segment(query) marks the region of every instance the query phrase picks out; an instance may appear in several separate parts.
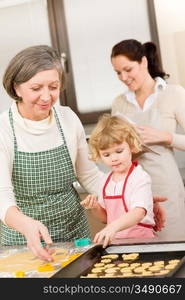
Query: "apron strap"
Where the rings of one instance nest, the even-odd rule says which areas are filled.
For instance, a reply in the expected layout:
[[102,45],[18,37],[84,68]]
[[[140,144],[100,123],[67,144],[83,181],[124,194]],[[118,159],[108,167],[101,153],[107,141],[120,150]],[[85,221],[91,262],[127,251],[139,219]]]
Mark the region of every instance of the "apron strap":
[[68,149],[66,141],[62,127],[58,116],[56,108],[53,106],[54,115],[56,120],[57,128],[58,126],[59,131],[61,134],[63,140],[64,146],[68,154],[70,161],[70,163],[72,167],[74,175],[74,182],[78,181],[77,176],[76,178],[75,172],[73,166],[73,165],[69,151],[69,149]]
[[122,191],[122,198],[124,207],[126,212],[128,212],[128,209],[124,200],[124,195],[126,187],[127,182],[130,175],[134,169],[138,164],[138,163],[137,161],[133,161],[131,166],[125,179]]
[[150,228],[150,229],[154,228],[154,226],[149,224],[141,223],[136,224],[138,225],[146,228]]
[[[17,140],[16,138],[14,126],[13,121],[13,116],[11,108],[9,110],[9,116],[10,124],[12,129],[14,142],[14,152],[16,152],[18,148],[17,144]],[[61,124],[60,123],[57,113],[55,108],[53,107],[54,114],[56,121],[57,126],[59,130],[59,131],[61,134],[64,144],[66,144],[65,136],[64,135]]]
[[111,172],[107,178],[103,188],[103,199],[107,197],[106,196],[105,190],[109,181],[111,177],[113,172]]
[[14,126],[13,121],[13,116],[11,108],[9,110],[9,119],[13,134],[14,144],[14,154],[17,150],[17,140],[16,139]]
[[[124,194],[126,186],[126,184],[130,175],[134,169],[138,164],[138,162],[137,161],[133,161],[132,165],[129,170],[126,178],[124,184],[122,192],[122,198],[124,207],[126,212],[128,212],[128,209],[125,202],[124,198]],[[154,226],[150,224],[140,223],[136,224],[138,225],[146,228],[151,228],[151,230]]]
[[57,114],[57,112],[54,106],[53,107],[54,114],[56,121],[57,126],[59,130],[59,131],[61,134],[64,144],[66,145],[66,142],[64,134],[62,128],[61,124],[59,120],[59,118]]
[[[110,199],[116,199],[121,197],[120,195],[114,196],[106,196],[106,192],[105,191],[108,184],[113,173],[112,171],[107,178],[103,188],[102,195],[103,193],[103,199],[107,198]],[[132,172],[136,165],[137,167],[138,163],[137,161],[133,161],[131,166],[126,177],[123,187],[122,192],[122,196],[125,190],[127,181],[129,176]]]
[[[112,199],[118,199],[122,196],[122,200],[125,211],[126,212],[128,212],[128,209],[124,199],[124,195],[126,187],[127,182],[130,175],[134,169],[138,164],[138,161],[133,161],[131,166],[129,170],[125,179],[125,180],[122,191],[122,195],[113,196],[106,196],[105,190],[108,183],[111,177],[113,172],[110,173],[106,180],[105,184],[103,188],[103,199],[107,199],[105,198]],[[142,223],[138,223],[137,225],[147,228],[149,228],[151,229],[155,226],[148,224]]]

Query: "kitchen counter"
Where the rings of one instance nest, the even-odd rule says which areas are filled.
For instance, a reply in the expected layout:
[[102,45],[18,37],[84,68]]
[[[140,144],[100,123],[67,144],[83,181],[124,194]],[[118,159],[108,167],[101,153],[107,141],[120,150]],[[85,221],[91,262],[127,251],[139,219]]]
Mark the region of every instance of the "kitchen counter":
[[[154,252],[158,252],[157,248],[159,245],[162,249],[164,246],[164,251],[173,251],[169,249],[174,247],[178,248],[180,246],[182,249],[179,251],[185,251],[185,236],[179,236],[163,239],[163,240],[157,237],[153,238],[137,239],[129,239],[117,240],[113,241],[114,245],[106,248],[107,253],[111,247],[120,247],[120,243],[124,250],[129,246],[137,248],[137,252],[142,252],[144,246],[148,247],[148,245],[154,247]],[[73,243],[57,243],[51,247],[57,248],[68,249],[68,256],[65,260],[69,259],[69,256],[73,255],[77,253],[84,253],[96,244],[92,244],[84,247],[75,247]],[[20,253],[25,251],[28,249],[24,246],[11,247],[9,246],[0,247],[0,259],[9,255],[12,255],[16,253]],[[55,271],[53,272],[38,273],[37,271],[28,272],[25,277],[36,277],[47,278],[53,275],[61,269],[61,262],[55,265]],[[183,264],[179,271],[174,276],[177,277],[185,278],[185,264]],[[0,273],[0,277],[15,277],[14,273],[8,272],[10,273]],[[177,249],[172,250],[176,251]]]

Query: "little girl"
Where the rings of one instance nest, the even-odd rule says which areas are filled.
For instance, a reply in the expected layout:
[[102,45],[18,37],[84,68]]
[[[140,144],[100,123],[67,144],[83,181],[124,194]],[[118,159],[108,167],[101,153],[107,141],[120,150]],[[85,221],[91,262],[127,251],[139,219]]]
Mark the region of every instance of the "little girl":
[[153,199],[151,187],[151,180],[149,176],[136,161],[132,161],[132,155],[142,151],[142,143],[140,138],[134,127],[128,122],[121,117],[104,114],[100,119],[89,140],[91,152],[91,159],[95,161],[99,159],[112,171],[107,174],[105,174],[100,185],[100,189],[98,198],[94,195],[88,195],[80,204],[87,209],[92,209],[93,212],[102,222],[107,224],[103,229],[95,235],[94,242],[99,243],[104,240],[103,247],[106,247],[115,238],[127,238],[150,237],[154,237],[153,228],[155,224],[153,214]]

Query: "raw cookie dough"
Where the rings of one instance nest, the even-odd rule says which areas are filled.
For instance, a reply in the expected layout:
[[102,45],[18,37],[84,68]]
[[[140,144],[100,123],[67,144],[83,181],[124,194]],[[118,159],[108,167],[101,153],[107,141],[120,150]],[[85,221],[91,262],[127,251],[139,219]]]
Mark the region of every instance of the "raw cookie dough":
[[[20,270],[24,272],[32,271],[37,270],[38,266],[40,266],[46,264],[46,262],[34,256],[31,251],[26,251],[24,252],[18,253],[8,256],[4,258],[0,258],[0,272],[15,272]],[[51,263],[54,264],[67,257],[68,253],[68,250],[59,248],[54,248],[55,252],[52,255],[54,259],[55,260]]]

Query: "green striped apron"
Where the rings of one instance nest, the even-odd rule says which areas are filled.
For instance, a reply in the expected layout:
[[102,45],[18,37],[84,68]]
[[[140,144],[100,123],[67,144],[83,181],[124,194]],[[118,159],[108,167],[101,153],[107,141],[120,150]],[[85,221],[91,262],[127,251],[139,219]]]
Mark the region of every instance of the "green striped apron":
[[[53,108],[57,126],[64,144],[53,149],[39,152],[25,152],[19,151],[15,134],[13,121],[13,117],[11,109],[9,111],[9,118],[13,133],[14,139],[14,156],[12,178],[12,182],[17,205],[24,214],[34,219],[42,222],[48,229],[53,242],[65,242],[72,241],[76,239],[90,236],[88,222],[84,210],[80,204],[80,199],[72,184],[76,181],[76,179],[72,163],[66,143],[62,128],[55,108]],[[24,236],[18,232],[2,224],[1,241],[2,245],[17,245],[26,244],[26,240]]]

